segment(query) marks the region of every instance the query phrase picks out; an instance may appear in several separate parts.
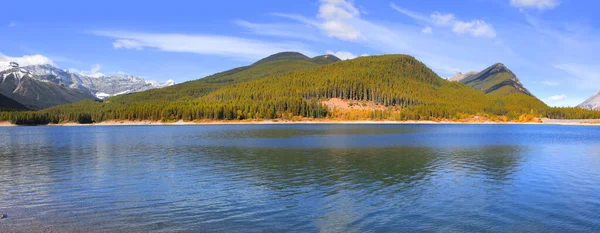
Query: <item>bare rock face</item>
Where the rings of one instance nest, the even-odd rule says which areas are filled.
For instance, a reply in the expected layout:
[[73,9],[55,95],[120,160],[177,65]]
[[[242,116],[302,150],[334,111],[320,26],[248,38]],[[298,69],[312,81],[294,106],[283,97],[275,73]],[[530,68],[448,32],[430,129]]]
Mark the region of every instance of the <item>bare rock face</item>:
[[595,110],[600,110],[600,91],[593,95],[581,104],[577,106],[580,108]]

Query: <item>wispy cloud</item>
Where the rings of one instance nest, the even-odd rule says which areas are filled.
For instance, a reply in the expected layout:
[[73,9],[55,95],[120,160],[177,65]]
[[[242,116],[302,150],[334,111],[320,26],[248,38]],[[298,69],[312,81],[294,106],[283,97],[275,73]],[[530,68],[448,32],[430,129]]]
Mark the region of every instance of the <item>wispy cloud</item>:
[[[452,24],[456,21],[455,18],[456,17],[452,14],[445,14],[438,12],[434,12],[434,13],[430,15],[430,17],[435,24],[441,26],[448,26]],[[398,7],[394,5],[391,6],[396,9]]]
[[563,101],[567,99],[567,96],[564,94],[560,94],[562,95],[555,95],[548,98],[548,100],[553,101]]
[[571,83],[573,83],[577,86],[582,89],[595,90],[599,88],[600,78],[600,69],[595,65],[574,64],[570,64],[564,63],[566,64],[558,64],[554,66],[557,69],[563,70],[571,75]]
[[275,53],[283,51],[296,51],[304,53],[308,55],[316,55],[310,50],[305,48],[305,45],[295,42],[272,42],[227,36],[211,35],[178,34],[166,33],[150,33],[126,31],[97,30],[88,32],[94,35],[107,37],[115,39],[112,45],[116,48],[131,49],[141,50],[145,48],[154,49],[161,51],[170,52],[195,53],[196,54],[225,56],[245,60],[256,60]]
[[496,33],[492,25],[487,23],[482,20],[475,20],[470,22],[458,21],[454,22],[453,31],[459,34],[468,34],[475,37],[483,37],[492,38],[496,37]]
[[360,16],[360,12],[351,2],[347,2],[344,0],[322,0],[319,9],[318,17],[323,19],[322,27],[330,37],[335,37],[344,40],[354,41],[358,39],[361,35],[360,31],[355,26],[352,21]]
[[15,27],[18,25],[14,22],[10,22],[7,26],[10,27]]
[[84,76],[95,77],[101,77],[106,75],[98,71],[102,70],[100,69],[102,68],[100,64],[94,64],[91,68],[90,70],[81,70],[70,68],[72,69],[68,69],[70,72],[79,74]]
[[548,86],[558,86],[559,84],[558,82],[550,81],[542,81],[541,83]]
[[421,30],[422,33],[427,34],[432,34],[433,32],[432,28],[429,26],[427,26]]
[[552,9],[556,7],[560,4],[558,0],[510,0],[510,4],[515,7],[522,8],[520,9],[527,8],[534,8],[540,10]]
[[[299,39],[311,41],[320,41],[319,37],[313,33],[315,28],[311,25],[303,24],[291,24],[277,23],[267,24],[253,23],[248,21],[242,20],[237,20],[233,23],[244,28],[250,32],[259,35],[279,37]],[[291,27],[295,30],[290,30]]]
[[432,24],[441,27],[448,27],[452,29],[452,31],[458,34],[466,34],[475,37],[495,38],[497,34],[493,26],[483,20],[479,20],[465,21],[459,20],[454,14],[446,13],[434,12],[428,17],[422,14],[406,9],[400,7],[393,3],[391,3],[390,6],[397,11],[416,20],[426,24]]
[[134,49],[139,50],[143,50],[143,46],[144,47],[139,41],[126,39],[118,39],[113,42],[113,47],[116,48]]

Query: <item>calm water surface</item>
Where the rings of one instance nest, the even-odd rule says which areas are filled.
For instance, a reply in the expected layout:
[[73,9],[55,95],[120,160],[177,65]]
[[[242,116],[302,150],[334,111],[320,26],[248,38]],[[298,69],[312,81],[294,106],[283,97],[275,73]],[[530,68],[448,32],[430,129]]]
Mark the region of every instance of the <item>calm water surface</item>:
[[231,125],[227,126],[128,126],[104,127],[0,127],[0,212],[8,216],[0,221],[0,232],[273,232],[594,232],[600,232],[600,127],[524,125]]

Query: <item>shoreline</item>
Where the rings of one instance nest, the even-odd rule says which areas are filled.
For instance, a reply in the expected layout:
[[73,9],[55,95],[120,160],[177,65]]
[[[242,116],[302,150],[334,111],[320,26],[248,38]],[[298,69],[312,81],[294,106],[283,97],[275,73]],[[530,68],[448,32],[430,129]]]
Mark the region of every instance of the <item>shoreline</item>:
[[[188,126],[195,125],[287,125],[317,125],[321,124],[346,125],[425,125],[446,124],[467,125],[555,125],[578,126],[600,126],[600,120],[594,120],[585,119],[577,120],[563,120],[543,119],[541,123],[537,122],[498,122],[488,121],[472,122],[450,121],[392,121],[386,120],[382,121],[364,120],[349,121],[347,120],[326,120],[304,120],[300,121],[282,120],[252,120],[234,121],[195,121],[187,122],[182,120],[175,122],[145,121],[108,121],[90,124],[68,123],[41,125],[38,126],[171,126],[184,125]],[[0,122],[0,127],[15,127],[19,126],[6,121]]]

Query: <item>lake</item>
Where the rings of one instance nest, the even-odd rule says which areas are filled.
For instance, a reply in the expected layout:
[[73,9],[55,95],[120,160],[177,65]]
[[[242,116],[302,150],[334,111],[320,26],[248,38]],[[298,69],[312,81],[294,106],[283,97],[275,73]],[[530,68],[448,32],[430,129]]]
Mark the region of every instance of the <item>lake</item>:
[[212,126],[107,126],[55,127],[0,127],[0,212],[7,215],[0,221],[0,232],[293,232],[600,232],[600,128],[580,126],[524,125],[216,125]]

